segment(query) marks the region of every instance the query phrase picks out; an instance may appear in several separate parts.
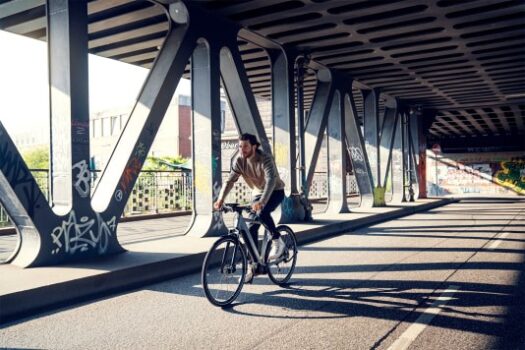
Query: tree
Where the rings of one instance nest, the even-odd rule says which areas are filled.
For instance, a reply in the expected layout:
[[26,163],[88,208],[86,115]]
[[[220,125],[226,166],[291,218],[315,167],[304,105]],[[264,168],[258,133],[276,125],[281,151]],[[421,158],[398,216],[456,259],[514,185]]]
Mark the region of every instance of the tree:
[[185,164],[188,160],[180,155],[175,157],[166,156],[164,157],[160,157],[148,156],[143,167],[143,170],[174,170],[179,165]]
[[49,149],[44,146],[36,148],[23,152],[22,156],[26,163],[29,169],[49,169]]

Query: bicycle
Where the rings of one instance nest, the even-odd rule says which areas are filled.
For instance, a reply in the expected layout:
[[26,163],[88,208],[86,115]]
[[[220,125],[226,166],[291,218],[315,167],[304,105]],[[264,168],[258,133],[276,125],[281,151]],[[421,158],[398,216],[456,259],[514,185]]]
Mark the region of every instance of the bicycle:
[[[274,261],[268,261],[271,245],[271,234],[267,227],[259,218],[253,219],[247,218],[242,215],[243,212],[251,212],[250,208],[233,204],[224,205],[220,210],[224,212],[234,212],[234,227],[229,229],[228,233],[217,240],[211,247],[204,260],[201,275],[201,281],[207,299],[214,305],[223,307],[231,304],[239,295],[244,285],[247,271],[248,258],[254,263],[257,274],[267,274],[272,282],[278,285],[283,285],[287,283],[293,274],[297,259],[297,241],[294,233],[288,226],[282,225],[277,226],[277,230],[286,244],[286,248],[281,256]],[[262,224],[265,230],[260,250],[258,248],[258,242],[254,242],[247,225],[250,222]]]

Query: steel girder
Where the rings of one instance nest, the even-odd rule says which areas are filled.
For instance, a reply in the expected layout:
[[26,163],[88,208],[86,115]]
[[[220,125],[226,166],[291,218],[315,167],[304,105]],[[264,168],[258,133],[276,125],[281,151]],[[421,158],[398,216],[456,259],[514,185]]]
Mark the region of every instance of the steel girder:
[[346,91],[344,99],[345,122],[346,136],[346,144],[349,156],[359,189],[360,195],[360,207],[369,208],[373,206],[374,199],[373,190],[373,181],[369,162],[361,129],[359,122],[355,103],[351,89],[352,83],[350,80],[349,84],[350,88]]
[[406,164],[404,154],[404,139],[405,135],[404,128],[404,112],[402,108],[397,115],[393,146],[391,159],[392,175],[392,197],[391,202],[398,203],[405,201],[405,194],[404,190],[405,180],[405,174]]
[[[200,236],[215,235],[224,231],[221,217],[212,213],[211,205],[220,187],[220,77],[223,82],[239,132],[249,132],[258,136],[264,150],[270,151],[270,146],[263,127],[239,52],[237,41],[241,29],[235,24],[206,14],[189,2],[175,1],[164,8],[170,25],[169,31],[124,129],[94,192],[90,195],[88,162],[89,156],[89,132],[87,94],[87,15],[85,2],[49,0],[49,39],[53,135],[68,135],[62,138],[52,136],[52,158],[53,210],[44,197],[5,129],[0,123],[0,188],[1,200],[22,236],[20,251],[13,263],[22,266],[50,265],[123,251],[116,237],[117,225],[171,99],[188,61],[192,58],[193,98],[193,148],[198,141],[199,152],[194,151],[194,214],[189,233]],[[307,153],[307,188],[311,183],[324,132],[329,120],[330,188],[329,206],[338,212],[347,211],[344,146],[345,139],[362,197],[362,207],[371,203],[373,182],[351,91],[351,79],[322,67],[317,67],[318,84],[308,124],[304,130]],[[278,166],[286,182],[289,199],[297,192],[295,160],[295,128],[293,112],[293,63],[298,55],[290,54],[278,46],[266,47],[272,63],[273,85],[274,149]],[[293,220],[302,218],[300,211],[306,209],[305,203],[295,202],[290,213],[282,216]],[[61,66],[56,62],[66,51],[68,64]],[[373,168],[379,180],[379,163]],[[379,126],[376,112],[374,130]],[[377,108],[377,95],[371,103]],[[377,149],[377,131],[375,143]]]
[[349,212],[347,201],[347,188],[346,175],[347,169],[345,149],[345,127],[344,104],[344,93],[338,90],[334,92],[328,120],[327,131],[328,140],[327,144],[328,152],[328,183],[329,187],[327,208],[327,212],[336,213],[342,213]]
[[322,67],[317,67],[317,86],[305,133],[305,146],[308,157],[306,165],[307,175],[307,188],[310,189],[322,141],[322,136],[328,125],[329,188],[328,205],[328,210],[333,213],[341,213],[349,211],[346,198],[346,158],[343,154],[345,147],[353,167],[361,196],[361,207],[367,207],[372,205],[373,197],[373,190],[371,174],[368,158],[358,121],[352,93],[352,78],[334,70],[328,70]]

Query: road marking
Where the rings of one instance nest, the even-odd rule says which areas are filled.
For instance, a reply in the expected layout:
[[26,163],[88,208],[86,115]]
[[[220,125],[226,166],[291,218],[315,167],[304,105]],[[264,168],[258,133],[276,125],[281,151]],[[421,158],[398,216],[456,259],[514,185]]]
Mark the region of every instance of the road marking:
[[492,242],[488,248],[488,249],[492,250],[497,248],[503,241],[500,239],[506,238],[509,234],[509,232],[504,232],[493,242]]
[[431,304],[431,306],[424,311],[412,325],[408,327],[405,331],[387,350],[402,350],[407,349],[432,320],[437,314],[439,314],[443,306],[452,299],[453,294],[459,290],[459,286],[452,285],[447,289]]

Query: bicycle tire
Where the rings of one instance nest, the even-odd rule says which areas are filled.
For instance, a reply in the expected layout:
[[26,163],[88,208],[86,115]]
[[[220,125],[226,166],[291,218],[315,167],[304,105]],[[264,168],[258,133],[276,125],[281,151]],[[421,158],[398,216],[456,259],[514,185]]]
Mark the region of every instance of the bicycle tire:
[[294,233],[292,229],[284,224],[277,227],[277,231],[281,234],[281,238],[285,241],[287,248],[284,253],[284,260],[276,264],[268,261],[270,249],[267,249],[265,256],[265,261],[267,265],[269,278],[274,283],[278,285],[284,285],[289,281],[294,272],[297,260],[297,255],[298,251],[297,246],[297,241]]
[[[244,281],[247,270],[247,261],[246,254],[243,247],[237,238],[227,236],[221,238],[214,243],[206,255],[201,272],[201,281],[205,295],[210,302],[214,305],[223,307],[231,304],[237,298],[241,291],[244,284]],[[228,282],[231,282],[232,290],[227,286]],[[218,297],[223,294],[224,298]],[[225,289],[225,293],[221,293]]]

